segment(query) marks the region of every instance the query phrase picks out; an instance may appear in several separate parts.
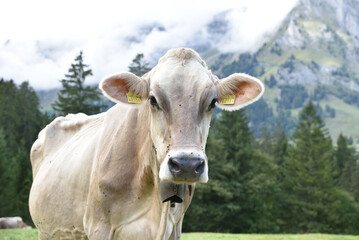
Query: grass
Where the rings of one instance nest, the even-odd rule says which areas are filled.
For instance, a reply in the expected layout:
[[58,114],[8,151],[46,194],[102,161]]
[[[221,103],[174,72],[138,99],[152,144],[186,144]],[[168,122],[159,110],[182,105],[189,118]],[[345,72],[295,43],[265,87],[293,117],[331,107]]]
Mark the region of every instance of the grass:
[[4,230],[0,230],[0,240],[37,240],[37,230],[35,229],[30,229],[32,230],[26,229],[2,229]]
[[267,67],[264,72],[264,73],[260,78],[263,82],[265,79],[269,79],[271,75],[274,75],[274,77],[277,72],[279,68],[279,64],[276,65],[274,64],[273,63],[271,67]]
[[311,63],[309,62],[314,61],[317,63],[322,66],[331,66],[340,67],[342,63],[338,57],[332,55],[326,51],[322,49],[315,49],[307,48],[303,50],[298,50],[294,52],[294,56],[298,59],[306,63]]
[[263,97],[267,104],[272,108],[273,112],[273,114],[277,115],[276,111],[276,107],[277,105],[275,101],[279,96],[280,95],[280,91],[278,87],[274,87],[272,88],[266,87]]
[[[359,151],[359,108],[354,105],[345,103],[345,102],[337,97],[327,93],[326,99],[320,101],[320,105],[325,112],[326,104],[335,109],[336,114],[335,118],[324,118],[326,128],[329,129],[330,134],[332,138],[334,144],[335,144],[340,133],[346,136],[349,136],[353,138],[355,144]],[[276,85],[275,87],[271,88],[267,87],[263,96],[264,99],[267,103],[272,109],[275,116],[277,115],[276,109],[277,103],[276,105],[275,99],[280,95],[280,91]],[[295,119],[299,120],[299,115],[303,108],[298,108],[296,109],[291,109],[291,114]],[[307,85],[306,87],[311,95],[314,91],[315,85]]]
[[[337,140],[340,133],[341,133],[345,136],[351,136],[353,139],[355,144],[359,143],[359,111],[358,107],[351,105],[346,103],[340,99],[332,95],[327,95],[325,100],[320,102],[320,105],[325,112],[326,104],[335,109],[336,114],[335,118],[327,118],[323,119],[325,123],[325,127],[328,129],[333,142],[335,144]],[[303,108],[291,109],[291,115],[298,120],[301,112]]]
[[231,234],[209,233],[187,233],[182,236],[181,240],[358,240],[359,236],[350,236],[338,235],[316,234],[259,234]]
[[298,22],[300,27],[301,27],[305,30],[309,32],[318,32],[323,31],[325,30],[327,26],[323,23],[321,21],[309,20],[300,19]]
[[342,133],[346,136],[352,136],[354,140],[359,140],[359,109],[355,106],[346,103],[334,96],[328,95],[326,101],[321,104],[322,108],[325,109],[325,105],[327,104],[331,107],[335,109],[336,113],[336,118],[326,118],[325,121],[326,126],[330,131],[333,140],[336,141],[339,134]]
[[[359,236],[341,235],[317,234],[233,234],[211,233],[183,233],[181,239],[182,240],[359,240]],[[37,230],[35,229],[28,230],[22,229],[7,229],[3,230],[0,230],[0,240],[37,240]]]

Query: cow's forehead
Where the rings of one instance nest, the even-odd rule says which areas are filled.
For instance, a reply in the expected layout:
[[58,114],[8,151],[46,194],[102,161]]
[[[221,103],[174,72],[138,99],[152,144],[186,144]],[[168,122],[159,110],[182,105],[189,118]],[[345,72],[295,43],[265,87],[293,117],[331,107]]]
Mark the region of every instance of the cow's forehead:
[[171,53],[164,56],[153,70],[151,76],[151,91],[156,91],[156,88],[160,88],[164,92],[180,95],[184,94],[187,95],[195,94],[203,91],[209,88],[213,88],[216,79],[203,61],[199,57],[195,52],[188,50],[182,50],[185,52],[179,55]]
[[191,86],[196,85],[196,87],[205,87],[209,85],[214,85],[213,79],[211,77],[208,70],[203,68],[201,69],[197,67],[193,66],[176,66],[168,68],[167,67],[157,69],[155,73],[151,78],[151,88],[158,86],[168,89],[172,89],[175,85],[176,87],[183,86]]

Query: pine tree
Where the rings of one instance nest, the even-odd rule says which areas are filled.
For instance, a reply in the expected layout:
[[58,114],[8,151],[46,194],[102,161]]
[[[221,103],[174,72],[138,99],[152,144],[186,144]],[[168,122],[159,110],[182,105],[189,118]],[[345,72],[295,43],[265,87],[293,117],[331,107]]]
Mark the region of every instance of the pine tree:
[[[354,172],[354,176],[352,178],[352,184],[351,189],[352,187],[352,193],[355,200],[355,201],[359,203],[359,167],[358,160],[356,162],[356,164]],[[358,156],[357,159],[358,159],[359,159]]]
[[268,154],[268,155],[272,155],[273,151],[273,147],[272,138],[267,128],[265,127],[264,127],[261,133],[261,135],[259,141],[260,141],[259,146],[262,152]]
[[[42,121],[43,117],[39,109],[39,101],[35,91],[31,87],[28,82],[23,82],[19,87],[18,91],[18,95],[21,103],[18,106],[17,112],[21,116],[20,121],[20,125],[18,131],[21,135],[21,140],[22,138],[24,142],[24,146],[25,151],[30,151],[32,145],[37,136],[39,131],[44,125]],[[17,146],[19,146],[19,142],[17,142]],[[22,102],[21,100],[26,100]]]
[[0,128],[0,180],[0,216],[6,216],[8,208],[7,203],[8,205],[8,194],[7,196],[8,186],[7,171],[9,163],[10,163],[9,158],[10,156],[9,151],[6,144],[4,131]]
[[140,77],[151,70],[150,66],[149,68],[149,63],[145,62],[143,58],[144,58],[144,54],[140,53],[136,55],[136,56],[132,61],[131,65],[129,67],[129,71]]
[[21,120],[21,116],[19,116],[18,108],[21,104],[21,102],[26,102],[26,99],[19,99],[18,89],[16,85],[13,80],[5,81],[4,79],[0,79],[0,126],[4,132],[4,137],[8,147],[11,153],[16,152],[17,144],[21,137],[21,133],[19,130]]
[[340,134],[337,141],[337,146],[335,152],[335,158],[337,163],[336,168],[337,166],[338,185],[341,189],[350,193],[354,197],[356,201],[359,201],[359,172],[358,157],[356,154],[355,150],[351,144],[350,139]]
[[243,109],[236,112],[221,112],[212,126],[208,139],[206,151],[209,161],[209,182],[206,184],[197,184],[193,201],[186,216],[188,216],[184,222],[184,228],[188,231],[194,230],[199,231],[243,232],[249,229],[254,217],[253,211],[253,206],[248,202],[247,195],[249,185],[247,183],[252,175],[251,170],[251,163],[253,156],[253,150],[252,146],[253,138],[248,126],[248,119]]
[[289,149],[289,157],[285,159],[283,167],[284,177],[283,187],[287,197],[286,202],[286,206],[287,212],[284,213],[285,229],[292,231],[310,232],[321,231],[329,231],[328,214],[327,208],[330,202],[329,197],[332,193],[334,188],[333,175],[333,161],[331,157],[332,151],[331,140],[325,127],[323,122],[317,114],[313,103],[309,102],[304,108],[300,116],[299,123],[295,130],[293,141],[295,146]]
[[104,107],[100,103],[100,93],[97,87],[85,86],[85,82],[86,78],[92,75],[92,70],[88,68],[90,66],[83,63],[83,59],[82,52],[75,58],[75,63],[71,64],[67,74],[65,74],[65,78],[61,80],[62,85],[63,87],[58,94],[58,98],[52,106],[57,113],[61,115],[66,115],[69,113],[76,113],[81,112],[87,114],[95,114],[100,112],[101,107]]
[[217,126],[215,128],[216,137],[224,142],[224,153],[227,161],[232,163],[234,167],[238,170],[240,175],[240,179],[245,178],[247,173],[250,171],[251,167],[250,161],[253,153],[253,148],[252,144],[253,140],[253,136],[250,130],[249,125],[249,121],[245,110],[241,110],[236,112],[222,112],[217,122],[216,121]]
[[273,156],[275,160],[276,163],[280,166],[283,164],[284,160],[288,153],[288,140],[284,130],[282,128],[280,123],[278,123],[275,128],[272,135],[273,135]]
[[30,149],[40,130],[43,125],[43,118],[38,107],[38,99],[35,92],[26,81],[18,87],[12,80],[6,81],[2,79],[0,82],[0,115],[0,127],[2,130],[0,139],[0,145],[4,146],[4,141],[6,148],[5,153],[0,153],[0,168],[2,168],[0,176],[0,216],[9,216],[20,215],[26,220],[30,220],[27,206],[30,186],[32,181],[31,166],[29,156]]
[[349,146],[349,139],[344,136],[340,134],[337,141],[337,147],[334,155],[337,163],[338,181],[338,185],[344,190],[350,192],[352,192],[352,181],[354,176],[356,165],[355,153],[354,149]]
[[28,153],[22,149],[26,148],[25,147],[25,141],[23,140],[19,143],[19,147],[17,152],[12,159],[12,163],[11,172],[9,176],[10,177],[9,186],[12,188],[9,191],[10,199],[13,199],[9,206],[12,206],[11,211],[13,215],[18,216],[16,215],[22,216],[23,219],[27,221],[31,219],[30,214],[28,208],[28,199],[32,181],[32,170],[30,162]]
[[278,184],[279,174],[279,167],[273,157],[263,152],[259,149],[256,149],[251,160],[253,166],[251,171],[252,175],[246,184],[248,190],[246,193],[246,201],[248,204],[247,208],[252,215],[249,228],[245,231],[255,233],[261,232],[275,233],[279,232],[280,228],[280,213],[283,202],[283,195],[281,192],[280,185]]

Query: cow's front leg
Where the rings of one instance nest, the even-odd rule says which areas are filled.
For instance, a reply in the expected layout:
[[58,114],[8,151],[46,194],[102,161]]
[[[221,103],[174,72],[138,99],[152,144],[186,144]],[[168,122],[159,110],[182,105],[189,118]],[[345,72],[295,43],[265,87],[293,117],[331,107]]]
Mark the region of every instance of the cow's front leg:
[[110,240],[114,239],[113,234],[113,232],[111,226],[108,224],[100,222],[93,222],[85,226],[85,232],[88,237],[89,240]]
[[110,223],[109,218],[109,214],[105,214],[102,204],[94,198],[88,198],[87,204],[85,213],[83,221],[84,225],[84,229],[86,234],[90,240],[107,240],[114,239],[113,236],[114,232]]
[[85,232],[88,237],[89,240],[110,240],[115,239],[114,236],[114,231],[111,225],[106,221],[102,221],[102,219],[86,219],[84,224]]
[[183,216],[180,221],[175,225],[173,231],[168,240],[179,240],[181,236],[182,228]]

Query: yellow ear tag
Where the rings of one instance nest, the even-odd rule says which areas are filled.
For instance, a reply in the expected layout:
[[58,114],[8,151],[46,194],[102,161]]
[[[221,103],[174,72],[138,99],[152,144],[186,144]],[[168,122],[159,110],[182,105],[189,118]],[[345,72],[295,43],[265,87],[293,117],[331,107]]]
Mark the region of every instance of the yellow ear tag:
[[139,95],[135,95],[131,92],[130,92],[126,93],[126,94],[128,102],[129,103],[139,104],[141,103],[141,99]]
[[228,94],[230,95],[226,95],[220,100],[220,104],[227,105],[233,105],[235,101],[236,97],[236,95],[232,94]]

